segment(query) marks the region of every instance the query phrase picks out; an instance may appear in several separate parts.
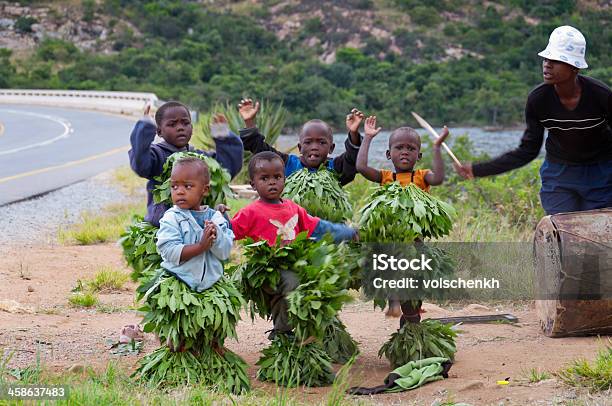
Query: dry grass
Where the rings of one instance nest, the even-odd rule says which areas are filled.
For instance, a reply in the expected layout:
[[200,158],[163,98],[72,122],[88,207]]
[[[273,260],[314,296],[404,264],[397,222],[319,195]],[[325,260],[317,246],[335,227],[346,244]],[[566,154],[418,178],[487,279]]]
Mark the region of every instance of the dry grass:
[[81,217],[81,222],[71,225],[66,228],[61,228],[58,232],[58,240],[63,244],[90,245],[112,241],[116,241],[129,223],[131,222],[134,215],[144,215],[145,208],[143,203],[128,202],[128,203],[111,204],[102,210],[101,214],[96,212],[84,212]]

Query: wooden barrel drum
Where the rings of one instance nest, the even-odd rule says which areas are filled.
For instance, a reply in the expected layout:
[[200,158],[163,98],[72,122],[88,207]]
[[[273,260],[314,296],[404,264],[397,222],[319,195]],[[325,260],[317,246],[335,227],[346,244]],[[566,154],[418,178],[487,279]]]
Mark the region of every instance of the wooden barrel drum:
[[542,330],[547,337],[556,337],[597,334],[612,334],[612,208],[598,210],[559,214],[544,217],[537,226],[534,238],[534,246],[536,281],[536,309]]

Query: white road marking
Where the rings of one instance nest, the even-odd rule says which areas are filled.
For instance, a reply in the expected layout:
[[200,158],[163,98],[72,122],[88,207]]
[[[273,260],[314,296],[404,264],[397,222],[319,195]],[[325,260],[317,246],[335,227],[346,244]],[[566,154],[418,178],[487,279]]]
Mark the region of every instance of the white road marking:
[[20,152],[29,149],[45,146],[62,139],[68,138],[73,131],[71,131],[71,123],[68,121],[60,117],[50,115],[31,112],[6,109],[0,109],[0,112],[32,116],[49,120],[57,123],[64,127],[64,131],[60,135],[48,140],[22,146],[7,150],[0,151],[0,156]]

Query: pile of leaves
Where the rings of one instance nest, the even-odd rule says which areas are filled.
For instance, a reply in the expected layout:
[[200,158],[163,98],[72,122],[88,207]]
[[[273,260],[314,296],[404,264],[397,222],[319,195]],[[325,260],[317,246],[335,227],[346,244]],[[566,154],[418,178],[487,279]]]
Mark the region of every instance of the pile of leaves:
[[346,244],[334,244],[330,236],[316,242],[310,241],[310,243],[303,246],[303,254],[300,259],[293,264],[292,269],[298,276],[301,284],[286,297],[289,305],[288,314],[289,324],[293,326],[295,334],[298,339],[305,340],[311,336],[321,340],[325,335],[325,331],[327,327],[333,320],[344,304],[352,300],[348,292],[347,286],[351,280],[350,269],[345,260]]
[[239,292],[231,282],[223,278],[218,281],[209,288],[199,292],[193,291],[184,283],[177,278],[166,273],[161,275],[156,282],[145,294],[145,305],[138,310],[145,312],[143,331],[148,332],[154,332],[163,341],[170,340],[173,345],[183,344],[187,349],[191,348],[202,342],[216,342],[221,346],[225,337],[236,338],[235,326],[240,318],[239,311],[246,304]]
[[[334,352],[334,358],[345,359],[345,353],[356,351],[352,340],[344,328],[341,335],[336,316],[342,305],[352,299],[347,290],[348,285],[351,281],[351,264],[347,262],[348,245],[342,244],[334,244],[330,236],[315,242],[307,238],[307,233],[302,232],[289,244],[281,245],[279,240],[273,247],[265,241],[256,242],[248,241],[245,246],[244,254],[247,260],[234,271],[233,278],[238,283],[245,298],[250,301],[251,317],[257,314],[267,319],[270,315],[269,300],[262,288],[266,286],[275,289],[280,279],[280,270],[289,270],[295,272],[301,284],[287,296],[289,324],[294,327],[295,338],[291,338],[279,333],[269,347],[265,349],[259,362],[260,368],[258,375],[260,379],[274,381],[287,386],[295,386],[297,383],[312,386],[326,385],[332,381],[331,359],[320,344],[324,337],[330,343],[326,346]],[[316,338],[315,342],[303,345],[310,338]],[[330,330],[336,333],[332,337],[325,333]]]
[[158,253],[156,247],[156,235],[158,228],[143,220],[142,216],[135,216],[132,222],[121,236],[119,242],[123,249],[123,254],[127,263],[133,270],[130,277],[135,281],[144,276],[150,276],[152,272],[158,268],[162,261],[161,257]]
[[379,357],[386,356],[394,369],[411,361],[415,361],[431,357],[442,357],[453,360],[456,350],[455,339],[457,332],[451,328],[451,324],[443,324],[434,320],[425,320],[420,323],[407,323],[400,329],[396,332],[392,334],[390,340],[385,343],[378,352]]
[[[452,228],[452,221],[456,214],[452,206],[430,195],[413,184],[403,187],[397,181],[377,188],[369,197],[368,202],[360,211],[360,241],[372,243],[368,248],[374,253],[384,252],[402,258],[416,258],[422,255],[431,259],[430,266],[432,270],[423,270],[416,273],[412,270],[406,271],[406,275],[394,275],[395,280],[410,277],[422,280],[429,279],[448,278],[454,271],[455,265],[452,259],[441,249],[424,245],[419,240],[423,238],[437,238],[448,234]],[[391,335],[390,339],[380,349],[379,356],[386,355],[394,368],[405,364],[410,361],[433,357],[444,357],[452,359],[456,350],[455,342],[456,332],[446,325],[430,320],[419,323],[407,323],[399,330]],[[402,301],[411,302],[413,306],[420,307],[422,298],[442,299],[448,292],[438,289],[425,289],[423,282],[418,283],[419,288],[412,292],[410,297],[405,297],[405,291],[395,292],[391,290],[374,289],[370,279],[379,275],[371,270],[364,272],[362,283],[367,296],[374,298],[375,305],[384,306],[385,298],[398,297]]]
[[323,341],[323,348],[325,352],[331,359],[333,363],[344,364],[348,362],[352,357],[358,354],[358,349],[357,344],[346,330],[346,326],[336,317],[334,317],[325,330],[324,334],[325,338]]
[[140,380],[155,386],[179,386],[193,384],[201,384],[227,393],[240,394],[250,390],[250,382],[247,372],[248,366],[243,359],[225,348],[223,356],[210,347],[202,347],[197,351],[191,351],[173,352],[168,346],[162,346],[140,360],[140,366],[134,375]]
[[279,333],[268,348],[262,350],[262,356],[256,364],[260,367],[257,374],[258,380],[275,382],[280,385],[288,387],[294,387],[301,385],[312,387],[326,386],[332,383],[334,379],[330,358],[317,341],[309,344],[300,346],[293,338]]
[[267,296],[263,290],[264,285],[274,291],[280,281],[280,270],[288,270],[303,256],[308,242],[307,233],[303,232],[297,235],[295,240],[290,244],[284,245],[280,244],[280,240],[272,247],[264,240],[256,242],[250,238],[245,240],[243,255],[247,260],[232,270],[232,279],[236,281],[243,296],[249,303],[251,318],[254,319],[256,314],[263,318],[268,318],[271,312]]
[[452,206],[423,191],[413,184],[403,187],[397,181],[377,188],[369,197],[368,202],[360,211],[360,241],[369,242],[376,242],[409,243],[418,238],[437,238],[448,234],[452,228],[452,220],[455,216],[455,211]]
[[289,270],[296,273],[301,283],[296,289],[287,296],[289,323],[295,327],[296,336],[300,339],[305,339],[311,336],[322,338],[327,325],[331,322],[344,303],[352,300],[347,288],[352,279],[351,271],[353,264],[346,261],[349,247],[344,244],[334,244],[330,236],[315,242],[308,239],[306,232],[301,232],[291,244],[282,245],[278,243],[271,247],[266,241],[255,242],[247,240],[244,247],[244,255],[247,259],[234,271],[233,278],[240,286],[240,290],[245,299],[250,301],[251,318],[257,314],[263,318],[268,318],[270,314],[268,299],[262,288],[266,286],[274,291],[280,280],[280,270]]
[[231,179],[229,172],[220,165],[215,159],[199,153],[188,151],[190,152],[176,152],[169,157],[164,164],[162,172],[159,176],[153,179],[158,183],[153,190],[153,198],[156,203],[163,203],[172,206],[170,178],[174,162],[182,158],[189,157],[195,157],[204,161],[208,166],[210,177],[210,188],[208,196],[203,198],[202,204],[214,208],[217,204],[224,203],[232,196],[232,192],[229,186]]
[[139,379],[154,385],[170,385],[195,381],[216,386],[233,393],[240,393],[249,389],[249,383],[246,371],[247,364],[236,355],[223,348],[226,337],[236,338],[235,326],[240,318],[239,311],[246,303],[232,282],[223,277],[211,287],[201,292],[192,291],[184,282],[162,270],[156,276],[138,288],[138,293],[145,303],[139,310],[145,312],[143,331],[154,332],[162,343],[169,344],[143,358],[135,374]]
[[172,352],[168,346],[162,346],[144,357],[139,361],[140,365],[134,374],[137,379],[155,386],[170,386],[189,385],[198,383],[201,377],[202,366],[196,355],[190,351],[178,352]]
[[322,167],[315,172],[311,172],[306,168],[296,172],[287,178],[285,188],[283,192],[283,197],[288,198],[306,209],[309,214],[333,222],[343,222],[352,218],[353,210],[348,198],[347,193],[341,187],[336,175],[324,167]]

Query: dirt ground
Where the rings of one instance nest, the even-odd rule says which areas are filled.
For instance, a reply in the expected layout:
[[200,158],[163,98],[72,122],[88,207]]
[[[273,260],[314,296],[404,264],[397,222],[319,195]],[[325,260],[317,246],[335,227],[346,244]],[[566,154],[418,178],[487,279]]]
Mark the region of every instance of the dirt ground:
[[[9,366],[22,367],[34,364],[38,353],[45,366],[56,371],[65,371],[76,364],[101,369],[113,358],[131,370],[136,365],[137,356],[117,356],[110,353],[107,340],[118,340],[122,325],[140,322],[141,316],[134,309],[134,284],[130,284],[125,291],[99,295],[105,309],[83,310],[71,307],[67,299],[79,280],[91,278],[102,265],[124,267],[119,247],[113,244],[91,246],[66,246],[0,247],[0,304],[9,300],[17,301],[22,308],[19,314],[0,309],[0,349],[14,353]],[[605,396],[591,396],[563,385],[555,377],[532,385],[526,381],[527,372],[532,368],[553,372],[579,357],[592,359],[603,343],[596,337],[552,339],[541,335],[533,306],[529,304],[500,308],[490,308],[474,305],[452,310],[426,304],[424,318],[502,312],[511,312],[519,318],[519,324],[474,324],[461,326],[456,361],[447,379],[429,384],[414,391],[355,399],[378,404],[431,404],[437,401],[465,402],[473,405],[490,404],[519,405],[552,404],[612,404]],[[380,310],[373,310],[371,303],[357,301],[342,311],[341,318],[359,345],[361,353],[350,373],[350,385],[373,386],[381,384],[390,370],[387,360],[377,357],[378,350],[398,325],[398,319],[386,319]],[[238,326],[239,342],[232,341],[227,345],[251,365],[250,371],[254,386],[275,394],[275,386],[255,381],[256,363],[260,352],[268,343],[264,332],[270,328],[270,323],[257,319],[253,324],[246,314]],[[291,391],[297,401],[320,401],[329,388],[301,388]],[[154,336],[146,335],[144,352],[152,351],[157,344]],[[507,378],[511,384],[502,387],[495,382]]]

